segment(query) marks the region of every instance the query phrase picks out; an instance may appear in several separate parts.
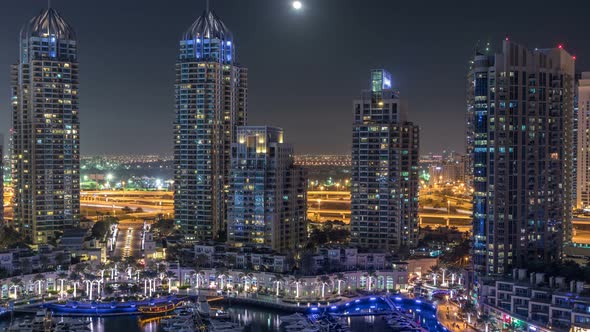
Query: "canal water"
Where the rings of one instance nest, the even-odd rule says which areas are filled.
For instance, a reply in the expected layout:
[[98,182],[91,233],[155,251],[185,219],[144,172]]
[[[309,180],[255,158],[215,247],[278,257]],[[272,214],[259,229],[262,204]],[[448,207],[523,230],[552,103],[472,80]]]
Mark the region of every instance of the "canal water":
[[[280,323],[279,316],[287,313],[262,308],[241,306],[232,305],[232,308],[226,308],[232,320],[239,323],[245,328],[244,332],[267,332],[280,331],[279,327]],[[91,321],[91,332],[163,332],[157,321],[146,322],[142,322],[138,316],[118,316],[114,317],[99,317],[85,318]],[[377,332],[394,331],[392,328],[388,327],[385,319],[380,316],[367,316],[363,317],[348,317],[347,321],[353,332]],[[416,315],[416,320],[429,331],[443,331],[436,328],[436,319],[433,319],[433,312],[422,313],[414,311]],[[0,331],[4,331],[4,329],[10,325],[10,317],[4,317],[0,322]],[[18,316],[14,318],[16,323],[25,319],[31,319],[32,315]]]

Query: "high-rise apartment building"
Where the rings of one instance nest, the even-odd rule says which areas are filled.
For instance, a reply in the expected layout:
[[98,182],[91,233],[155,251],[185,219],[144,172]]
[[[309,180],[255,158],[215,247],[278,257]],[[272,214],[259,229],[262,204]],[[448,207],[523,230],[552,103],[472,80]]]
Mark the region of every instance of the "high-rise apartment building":
[[179,56],[176,65],[174,140],[175,189],[174,200],[175,220],[189,241],[216,239],[225,229],[226,207],[229,182],[230,154],[231,145],[235,140],[237,127],[246,124],[247,96],[247,70],[237,65],[234,42],[231,32],[214,12],[207,9],[184,34],[180,42]]
[[417,245],[418,235],[418,203],[419,131],[418,127],[406,119],[406,110],[397,90],[392,88],[391,74],[384,70],[372,70],[370,90],[363,91],[360,98],[354,102],[354,113],[352,155],[352,202],[351,229],[352,243],[359,247],[394,251],[401,248],[410,248]]
[[78,71],[78,55],[76,35],[73,29],[55,9],[48,8],[32,19],[21,30],[19,44],[19,60],[12,68],[12,106],[13,114],[12,153],[12,180],[14,191],[14,222],[19,231],[29,240],[34,243],[44,243],[56,237],[63,229],[76,224],[80,219],[79,164],[80,155],[78,89],[79,82]]
[[307,238],[306,221],[306,178],[304,168],[294,165],[293,146],[285,143],[283,130],[279,128],[259,126],[238,127],[237,140],[232,147],[230,191],[228,209],[228,241],[238,245],[245,244],[268,247],[281,252],[286,252],[300,247]]
[[574,58],[561,48],[531,50],[505,39],[502,52],[494,55],[476,55],[469,75],[472,79],[474,138],[474,218],[473,223],[474,233],[473,264],[479,275],[508,273],[512,267],[524,267],[531,262],[551,262],[561,259],[562,245],[571,237],[573,109],[574,83]]
[[590,206],[590,72],[583,72],[580,79],[577,82],[577,157],[576,188],[577,192],[576,199],[576,208],[584,208]]

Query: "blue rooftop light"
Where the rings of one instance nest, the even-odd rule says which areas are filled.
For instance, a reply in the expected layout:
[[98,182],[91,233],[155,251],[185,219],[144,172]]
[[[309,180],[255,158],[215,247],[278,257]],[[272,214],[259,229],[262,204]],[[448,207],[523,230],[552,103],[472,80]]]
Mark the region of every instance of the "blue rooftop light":
[[372,301],[376,300],[376,297],[371,297],[370,300]]
[[403,299],[400,297],[395,297],[396,302],[397,301],[401,301]]

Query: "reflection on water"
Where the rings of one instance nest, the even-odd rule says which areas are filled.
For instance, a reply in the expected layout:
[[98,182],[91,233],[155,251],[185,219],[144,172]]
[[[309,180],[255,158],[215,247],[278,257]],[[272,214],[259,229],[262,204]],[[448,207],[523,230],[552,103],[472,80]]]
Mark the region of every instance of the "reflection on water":
[[[265,332],[278,331],[280,323],[279,317],[284,312],[268,310],[257,308],[251,308],[236,306],[230,308],[226,308],[232,321],[236,322],[245,327],[245,332]],[[140,320],[140,316],[116,316],[112,317],[94,317],[80,318],[90,322],[89,328],[91,332],[110,332],[114,331],[133,332],[163,332],[163,329],[159,327],[159,321],[151,319],[147,320]],[[32,320],[33,315],[20,315],[13,318],[16,325],[23,320]],[[5,317],[5,320],[0,321],[0,332],[10,325],[10,317]],[[54,317],[59,321],[61,319],[58,315]]]
[[[231,305],[233,306],[226,308],[232,320],[245,327],[244,332],[266,332],[279,331],[279,327],[280,323],[279,316],[285,314],[284,312],[258,308]],[[157,320],[141,321],[138,316],[117,316],[115,317],[94,317],[82,318],[91,322],[89,326],[92,332],[111,332],[115,331],[132,332],[164,332]],[[365,317],[348,317],[347,321],[353,332],[376,332],[393,331],[387,325],[386,320],[380,316],[367,316]],[[6,317],[4,321],[0,321],[0,332],[10,325],[10,318]],[[33,319],[32,315],[14,317],[16,323],[23,321],[25,319]]]
[[386,319],[382,316],[366,316],[362,317],[347,317],[346,319],[348,324],[352,331],[367,332],[374,332],[393,331],[393,329],[388,326]]
[[280,323],[279,316],[284,313],[277,311],[262,310],[258,308],[250,308],[234,306],[230,308],[226,308],[231,318],[234,322],[238,322],[245,327],[245,332],[263,332],[278,331]]

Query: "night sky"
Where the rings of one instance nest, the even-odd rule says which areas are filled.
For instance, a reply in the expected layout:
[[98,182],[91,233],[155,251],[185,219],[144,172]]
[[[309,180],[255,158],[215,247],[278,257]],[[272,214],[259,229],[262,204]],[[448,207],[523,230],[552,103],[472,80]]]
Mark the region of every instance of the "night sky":
[[[249,68],[249,125],[280,125],[298,153],[347,153],[351,144],[352,100],[368,85],[370,68],[384,68],[392,72],[394,84],[408,101],[410,119],[421,126],[421,153],[453,149],[463,152],[466,72],[476,41],[491,41],[496,48],[505,36],[530,47],[553,47],[559,43],[578,58],[578,69],[587,69],[590,64],[590,20],[588,16],[590,4],[586,1],[415,1],[373,0],[302,0],[305,10],[295,13],[289,0],[211,0],[212,7],[233,32],[240,63]],[[53,4],[76,30],[79,42],[81,70],[80,103],[82,154],[133,154],[148,153],[171,154],[172,140],[174,66],[180,36],[203,11],[205,0],[52,0]],[[0,132],[7,134],[10,127],[9,68],[17,59],[18,32],[23,24],[38,13],[47,3],[42,0],[0,0]]]

